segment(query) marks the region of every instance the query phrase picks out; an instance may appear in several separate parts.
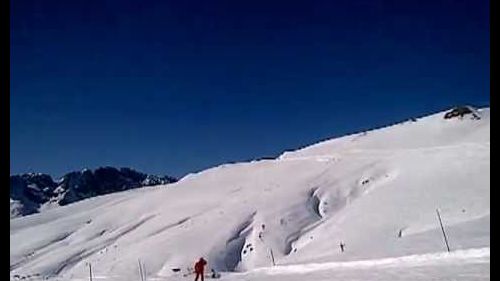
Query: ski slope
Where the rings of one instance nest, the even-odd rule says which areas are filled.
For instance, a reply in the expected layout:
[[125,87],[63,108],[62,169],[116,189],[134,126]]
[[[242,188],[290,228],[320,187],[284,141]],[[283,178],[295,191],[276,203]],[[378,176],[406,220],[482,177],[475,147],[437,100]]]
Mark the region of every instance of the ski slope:
[[[222,280],[329,280],[336,276],[343,280],[442,280],[489,280],[490,210],[490,109],[477,110],[482,119],[462,118],[444,119],[444,112],[383,128],[329,140],[294,151],[285,152],[277,159],[223,165],[187,176],[175,184],[151,187],[96,197],[42,213],[11,220],[11,236],[10,257],[11,279],[88,280],[88,263],[91,263],[95,280],[139,280],[138,258],[146,267],[148,280],[187,280],[193,277],[182,277],[201,255],[208,261],[208,267],[222,272]],[[436,215],[438,207],[447,233],[452,253],[443,253],[446,249]],[[338,246],[341,241],[346,245],[343,253]]]
[[344,262],[334,262],[314,264],[303,264],[262,268],[253,271],[228,276],[227,280],[326,280],[431,280],[489,280],[490,248],[483,248],[464,250],[459,250],[449,253],[445,252],[379,259]]

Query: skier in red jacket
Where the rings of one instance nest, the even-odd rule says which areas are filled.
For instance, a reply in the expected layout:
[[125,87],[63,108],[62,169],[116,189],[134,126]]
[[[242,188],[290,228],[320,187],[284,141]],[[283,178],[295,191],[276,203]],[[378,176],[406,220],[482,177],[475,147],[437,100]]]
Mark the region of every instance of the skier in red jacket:
[[201,277],[201,281],[204,281],[204,266],[208,263],[201,257],[195,264],[195,270],[196,276],[195,281],[197,281],[199,277],[200,275]]

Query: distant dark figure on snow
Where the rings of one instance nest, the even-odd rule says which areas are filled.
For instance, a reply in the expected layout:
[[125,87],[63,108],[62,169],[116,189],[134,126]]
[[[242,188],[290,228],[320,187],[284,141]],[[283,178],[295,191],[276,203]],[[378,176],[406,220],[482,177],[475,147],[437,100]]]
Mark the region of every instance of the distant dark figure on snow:
[[211,269],[212,275],[211,273],[211,278],[220,278],[220,274],[213,269]]
[[204,266],[208,263],[201,257],[195,264],[195,272],[196,274],[195,281],[199,280],[198,279],[200,275],[201,277],[201,281],[204,281]]
[[264,229],[265,231],[265,225],[263,224],[261,225],[262,231],[259,232],[258,236],[260,240],[262,240]]
[[342,253],[343,251],[344,253],[344,250],[345,244],[342,242],[341,241],[339,245]]

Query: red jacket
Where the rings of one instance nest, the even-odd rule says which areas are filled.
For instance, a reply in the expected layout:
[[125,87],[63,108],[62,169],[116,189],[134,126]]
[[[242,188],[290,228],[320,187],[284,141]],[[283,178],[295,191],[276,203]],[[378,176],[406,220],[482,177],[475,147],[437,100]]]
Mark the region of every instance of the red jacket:
[[199,261],[195,263],[195,272],[198,273],[203,273],[204,269],[204,266],[208,263],[202,258],[201,257]]

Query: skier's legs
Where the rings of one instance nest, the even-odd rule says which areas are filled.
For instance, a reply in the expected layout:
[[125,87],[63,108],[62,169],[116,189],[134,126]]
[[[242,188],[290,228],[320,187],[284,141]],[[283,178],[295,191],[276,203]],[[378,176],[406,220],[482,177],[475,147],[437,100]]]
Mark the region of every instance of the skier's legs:
[[[198,280],[200,274],[201,273],[197,272],[196,273],[195,281],[199,281]],[[202,275],[202,279],[203,281],[203,277]]]
[[204,281],[204,272],[203,271],[200,273],[201,277],[201,281]]

